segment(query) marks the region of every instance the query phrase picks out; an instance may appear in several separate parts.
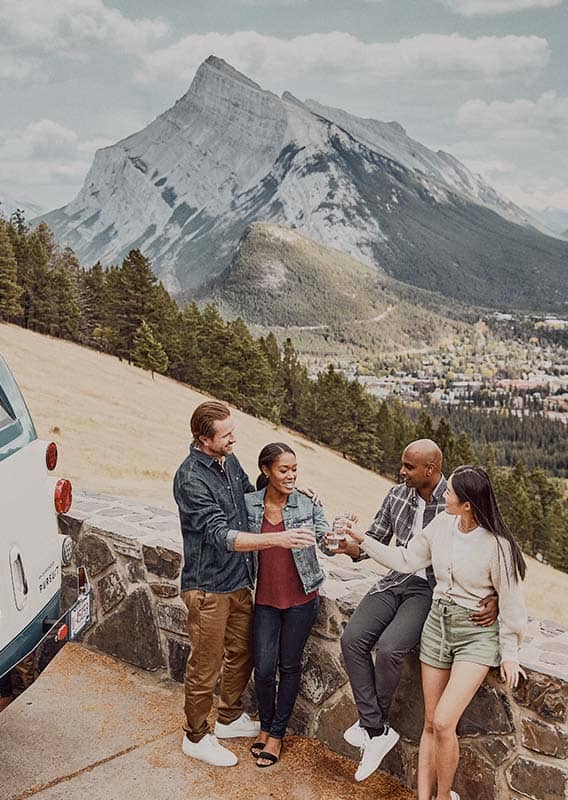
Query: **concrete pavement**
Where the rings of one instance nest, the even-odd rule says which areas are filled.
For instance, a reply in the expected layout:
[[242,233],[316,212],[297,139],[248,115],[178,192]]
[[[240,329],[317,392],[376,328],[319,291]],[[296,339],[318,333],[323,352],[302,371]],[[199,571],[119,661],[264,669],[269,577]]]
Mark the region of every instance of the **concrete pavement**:
[[67,644],[36,683],[0,715],[0,800],[21,800],[32,797],[42,800],[120,800],[133,797],[137,800],[285,800],[381,800],[408,800],[414,795],[391,778],[379,772],[363,784],[353,783],[354,762],[326,750],[319,741],[287,737],[281,762],[268,770],[258,769],[248,751],[248,740],[232,740],[227,745],[240,757],[238,766],[227,769],[214,768],[186,757],[181,753],[183,687],[159,674],[146,672],[76,644]]

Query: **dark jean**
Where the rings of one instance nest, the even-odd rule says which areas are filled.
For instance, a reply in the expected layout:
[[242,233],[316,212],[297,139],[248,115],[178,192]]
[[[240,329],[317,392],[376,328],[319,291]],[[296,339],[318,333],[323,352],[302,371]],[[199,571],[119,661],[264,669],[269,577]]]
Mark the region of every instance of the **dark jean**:
[[[400,680],[404,656],[418,644],[424,623],[431,607],[432,591],[427,581],[412,575],[401,584],[379,592],[372,590],[364,596],[345,629],[341,641],[342,651],[358,712],[361,726],[380,729],[387,720],[391,703]],[[371,656],[375,650],[375,663]]]
[[[255,605],[253,629],[255,685],[261,729],[272,737],[282,739],[285,734],[288,722],[293,710],[300,686],[302,654],[311,629],[316,619],[319,606],[319,595],[305,604],[284,609],[263,605]],[[276,688],[276,674],[278,670],[279,675],[278,690]]]

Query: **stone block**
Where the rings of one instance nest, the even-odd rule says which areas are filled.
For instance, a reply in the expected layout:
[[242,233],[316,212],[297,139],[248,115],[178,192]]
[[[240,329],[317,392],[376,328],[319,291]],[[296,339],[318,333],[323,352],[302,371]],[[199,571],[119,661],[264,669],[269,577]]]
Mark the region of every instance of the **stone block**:
[[478,800],[500,800],[496,783],[496,771],[491,761],[479,752],[474,746],[462,743],[459,764],[454,783],[454,787],[464,800],[471,798]]
[[182,683],[184,682],[185,669],[188,656],[190,651],[190,647],[187,641],[185,642],[172,638],[167,638],[169,672],[173,680]]
[[316,728],[319,714],[319,710],[299,695],[296,701],[292,715],[289,721],[288,728],[292,733],[302,736],[313,736]]
[[564,770],[557,767],[522,757],[518,757],[508,770],[508,780],[511,788],[532,800],[565,800],[568,784],[568,773]]
[[322,703],[338,689],[346,683],[348,679],[339,659],[339,652],[335,653],[326,647],[324,641],[315,637],[310,637],[304,651],[302,662],[301,694],[308,700],[316,705]]
[[150,593],[145,588],[138,588],[124,599],[122,603],[88,634],[87,640],[89,644],[120,659],[145,669],[153,671],[164,666],[160,636],[154,616]]
[[146,581],[146,572],[144,564],[142,560],[128,558],[125,562],[124,567],[129,582],[134,583],[138,583]]
[[123,521],[122,517],[106,517],[98,514],[90,517],[84,524],[84,532],[88,532],[96,535],[100,535],[112,538],[114,542],[119,541],[135,543],[140,536],[142,532],[139,527],[127,524]]
[[514,737],[489,737],[480,741],[480,745],[485,753],[489,756],[492,762],[496,766],[501,765],[515,749],[515,741]]
[[157,607],[157,612],[158,624],[160,628],[177,634],[182,636],[187,635],[187,610],[184,604],[180,602],[171,604],[163,603],[159,603]]
[[458,725],[457,731],[459,736],[472,736],[498,734],[507,734],[513,731],[512,717],[506,696],[484,683],[478,691],[464,713]]
[[555,726],[542,721],[528,718],[523,718],[521,731],[522,743],[525,747],[533,751],[558,758],[565,759],[568,755],[568,739],[567,735]]
[[241,697],[245,710],[251,717],[255,717],[258,713],[258,705],[256,695],[254,689],[254,683],[252,679],[250,679]]
[[335,600],[340,611],[348,617],[350,617],[370,588],[372,584],[369,580],[363,580],[357,581],[353,580],[347,584],[348,590]]
[[317,618],[312,631],[315,634],[324,638],[332,640],[337,640],[341,638],[346,621],[342,614],[339,611],[336,602],[322,595],[320,598],[320,605]]
[[113,546],[116,553],[130,560],[142,560],[142,554],[140,546],[136,541],[129,541],[113,540]]
[[158,582],[149,582],[150,587],[155,595],[162,598],[171,598],[179,596],[179,587],[173,584]]
[[101,609],[106,614],[120,602],[126,595],[126,589],[120,575],[115,570],[102,577],[98,582],[96,596],[98,597]]
[[180,573],[182,562],[182,556],[178,553],[159,546],[151,547],[143,545],[143,555],[144,561],[148,570],[159,577],[169,579],[177,579]]
[[60,514],[58,517],[58,525],[60,533],[65,536],[70,536],[76,544],[80,538],[83,521],[83,519],[69,514]]
[[71,607],[77,598],[78,591],[77,576],[75,570],[63,573],[62,578],[60,601],[60,608],[62,613]]
[[116,559],[109,545],[101,538],[92,534],[86,534],[81,537],[75,551],[74,558],[76,563],[85,566],[90,578],[94,577],[102,572],[114,563]]
[[535,712],[545,719],[561,722],[565,722],[568,712],[568,686],[563,680],[530,671],[526,680],[522,681],[513,692],[513,697],[518,704],[528,708]]
[[380,769],[393,775],[398,779],[402,781],[407,780],[408,769],[405,764],[403,745],[399,742],[385,757],[381,763]]
[[316,737],[333,751],[352,758],[359,758],[359,749],[351,746],[343,738],[344,731],[348,728],[358,719],[357,710],[350,695],[342,694],[340,698],[331,705],[322,708],[315,733]]
[[424,721],[424,704],[421,686],[420,667],[416,652],[412,652],[405,658],[400,682],[392,703],[389,718],[392,725],[402,737],[414,743],[418,743],[422,732]]

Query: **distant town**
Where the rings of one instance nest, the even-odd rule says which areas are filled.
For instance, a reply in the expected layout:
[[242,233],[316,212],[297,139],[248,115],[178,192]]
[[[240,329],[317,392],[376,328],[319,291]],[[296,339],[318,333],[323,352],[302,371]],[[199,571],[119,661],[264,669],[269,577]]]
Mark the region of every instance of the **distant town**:
[[[369,393],[379,398],[397,398],[406,403],[430,404],[434,406],[466,406],[521,416],[541,415],[568,424],[568,319],[524,317],[520,320],[509,314],[494,314],[487,321],[481,320],[473,326],[473,333],[433,351],[382,356],[376,374],[361,374],[353,364],[343,368],[341,372],[364,385]],[[504,337],[502,332],[514,323],[521,324],[523,335],[511,334],[511,338]]]

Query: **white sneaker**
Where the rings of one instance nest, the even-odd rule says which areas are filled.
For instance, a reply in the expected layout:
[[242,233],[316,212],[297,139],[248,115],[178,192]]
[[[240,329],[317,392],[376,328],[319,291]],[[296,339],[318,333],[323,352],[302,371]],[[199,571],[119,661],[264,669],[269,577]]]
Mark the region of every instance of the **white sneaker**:
[[451,800],[461,800],[461,799],[458,793],[451,790],[450,795]]
[[362,747],[362,755],[360,763],[355,774],[355,780],[360,781],[364,780],[370,776],[380,765],[383,759],[386,755],[396,744],[400,738],[398,733],[393,729],[389,727],[386,732],[378,736],[370,737],[365,729],[362,729],[364,740]]
[[223,739],[245,737],[255,737],[260,731],[260,722],[252,720],[245,711],[239,718],[228,724],[223,724],[216,721],[214,731],[217,737]]
[[212,765],[225,767],[237,765],[238,761],[237,756],[219,743],[216,737],[210,734],[206,734],[199,742],[195,743],[191,742],[185,734],[183,739],[182,748],[184,754]]
[[359,748],[363,746],[364,740],[364,729],[361,727],[359,719],[344,732],[343,737],[345,741],[354,747]]

